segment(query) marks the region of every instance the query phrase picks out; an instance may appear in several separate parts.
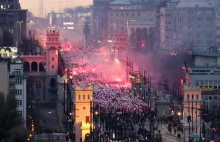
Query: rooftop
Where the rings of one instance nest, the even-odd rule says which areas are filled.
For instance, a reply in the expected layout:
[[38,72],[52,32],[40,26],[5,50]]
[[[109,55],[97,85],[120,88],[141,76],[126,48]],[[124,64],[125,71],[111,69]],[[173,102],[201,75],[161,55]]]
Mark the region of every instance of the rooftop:
[[177,4],[177,8],[182,8],[186,7],[190,8],[199,7],[213,7],[212,3],[211,3],[206,0],[198,0],[200,1],[196,0],[182,0]]
[[210,48],[198,49],[193,49],[192,54],[192,55],[197,56],[195,55],[199,56],[203,56],[216,57],[220,57],[220,49],[213,47],[208,47]]

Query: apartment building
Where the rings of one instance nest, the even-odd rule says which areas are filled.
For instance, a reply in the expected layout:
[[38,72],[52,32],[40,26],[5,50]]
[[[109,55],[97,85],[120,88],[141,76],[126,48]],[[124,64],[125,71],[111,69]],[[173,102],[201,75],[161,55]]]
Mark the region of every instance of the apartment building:
[[213,5],[207,1],[203,0],[199,1],[195,0],[187,0],[185,1],[181,1],[177,4],[175,8],[166,8],[163,15],[166,19],[162,18],[161,19],[164,24],[159,25],[163,26],[165,31],[161,31],[161,36],[166,36],[160,41],[163,46],[163,48],[173,49],[174,48],[180,48],[184,49],[202,47],[209,47],[215,45],[215,9]]

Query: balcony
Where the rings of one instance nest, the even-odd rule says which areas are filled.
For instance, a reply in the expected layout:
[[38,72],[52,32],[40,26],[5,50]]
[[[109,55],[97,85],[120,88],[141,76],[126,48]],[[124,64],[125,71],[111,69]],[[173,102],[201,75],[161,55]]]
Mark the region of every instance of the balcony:
[[46,74],[46,72],[24,72],[24,75],[29,76],[45,76]]

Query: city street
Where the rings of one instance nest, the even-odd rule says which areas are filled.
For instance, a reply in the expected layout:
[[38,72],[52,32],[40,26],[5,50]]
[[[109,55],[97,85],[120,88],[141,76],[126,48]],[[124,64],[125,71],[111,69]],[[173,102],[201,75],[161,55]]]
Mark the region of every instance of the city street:
[[174,134],[169,134],[167,128],[167,126],[165,125],[160,125],[159,128],[161,132],[162,137],[162,141],[165,142],[183,142],[183,140],[181,139],[179,140],[176,135],[175,137]]

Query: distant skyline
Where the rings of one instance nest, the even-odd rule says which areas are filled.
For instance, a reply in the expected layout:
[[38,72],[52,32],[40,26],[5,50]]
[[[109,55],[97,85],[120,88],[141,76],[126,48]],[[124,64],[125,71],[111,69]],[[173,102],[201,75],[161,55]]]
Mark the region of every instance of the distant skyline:
[[[58,12],[59,12],[59,8],[60,10],[61,11],[66,8],[70,7],[74,7],[79,6],[91,5],[93,0],[44,0],[43,6],[44,8],[44,14],[45,16],[45,11],[46,9],[46,13],[53,11]],[[36,16],[40,15],[39,14],[39,0],[20,0],[20,2],[22,9],[27,9],[31,12]]]

